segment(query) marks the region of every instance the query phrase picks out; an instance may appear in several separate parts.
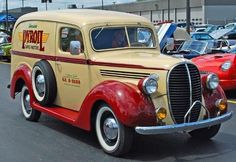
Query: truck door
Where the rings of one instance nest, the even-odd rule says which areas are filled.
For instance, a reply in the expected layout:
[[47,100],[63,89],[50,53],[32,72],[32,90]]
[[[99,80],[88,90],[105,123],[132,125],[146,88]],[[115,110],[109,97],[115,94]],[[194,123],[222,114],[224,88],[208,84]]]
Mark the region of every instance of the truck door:
[[[75,110],[79,110],[84,99],[88,91],[89,80],[88,69],[83,41],[83,34],[78,27],[72,26],[65,24],[57,24],[56,45],[56,58],[55,62],[56,76],[58,90],[57,94],[56,103],[59,106]],[[75,40],[79,40],[81,45],[81,53],[76,55],[70,53],[70,42]]]

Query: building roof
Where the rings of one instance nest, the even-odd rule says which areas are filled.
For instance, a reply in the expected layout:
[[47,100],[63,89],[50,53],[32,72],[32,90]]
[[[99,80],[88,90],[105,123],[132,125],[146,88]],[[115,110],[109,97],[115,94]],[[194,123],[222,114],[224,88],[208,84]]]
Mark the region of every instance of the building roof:
[[54,21],[67,23],[71,24],[75,24],[81,27],[87,24],[102,23],[123,23],[127,24],[131,23],[135,23],[139,22],[140,23],[145,22],[145,23],[149,22],[149,20],[143,17],[131,14],[119,12],[109,11],[100,10],[84,9],[70,9],[68,10],[47,11],[39,12],[34,12],[24,15],[18,19],[17,23],[24,21],[32,20],[37,20]]

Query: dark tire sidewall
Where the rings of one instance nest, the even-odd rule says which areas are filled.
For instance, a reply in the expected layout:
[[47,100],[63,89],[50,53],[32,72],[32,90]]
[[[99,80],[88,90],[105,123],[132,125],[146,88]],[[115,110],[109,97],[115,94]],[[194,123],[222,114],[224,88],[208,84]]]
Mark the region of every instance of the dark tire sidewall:
[[204,139],[206,140],[210,139],[215,136],[218,132],[220,128],[221,124],[217,125],[214,125],[210,127],[206,128],[202,128],[200,129],[194,130],[188,133],[190,134],[192,138],[200,139]]
[[[43,60],[36,62],[33,68],[32,73],[32,85],[34,93],[35,96],[39,103],[44,106],[50,106],[54,101],[56,97],[57,91],[56,81],[55,76],[53,70],[51,66],[47,61]],[[35,73],[35,70],[38,70],[40,69],[40,71],[44,77],[45,83],[45,93],[42,99],[40,99],[37,97],[38,93],[36,89],[35,80],[35,76],[37,71]]]

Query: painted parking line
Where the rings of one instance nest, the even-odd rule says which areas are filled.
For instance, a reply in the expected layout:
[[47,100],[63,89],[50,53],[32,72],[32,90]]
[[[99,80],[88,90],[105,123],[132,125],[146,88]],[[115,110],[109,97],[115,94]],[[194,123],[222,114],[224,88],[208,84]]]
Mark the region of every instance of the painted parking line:
[[4,62],[0,61],[0,64],[11,64],[8,62]]
[[227,100],[228,103],[231,103],[236,104],[236,101],[231,100]]

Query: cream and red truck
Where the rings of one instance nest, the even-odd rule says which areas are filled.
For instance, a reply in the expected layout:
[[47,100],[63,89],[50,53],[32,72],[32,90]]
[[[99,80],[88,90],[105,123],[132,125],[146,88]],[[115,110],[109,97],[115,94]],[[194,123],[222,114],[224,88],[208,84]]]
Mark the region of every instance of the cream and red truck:
[[38,121],[42,112],[72,125],[88,131],[95,130],[99,143],[105,152],[114,156],[118,156],[128,152],[133,141],[134,133],[145,135],[162,134],[176,132],[186,132],[195,138],[209,139],[217,134],[222,123],[231,118],[232,112],[227,111],[227,102],[224,92],[218,84],[219,80],[215,74],[201,73],[195,65],[188,60],[167,56],[160,54],[158,40],[155,32],[155,28],[149,21],[142,17],[130,14],[116,12],[84,9],[80,10],[64,10],[32,13],[24,15],[17,20],[13,33],[10,94],[13,99],[21,91],[20,99],[23,115],[28,121]]

